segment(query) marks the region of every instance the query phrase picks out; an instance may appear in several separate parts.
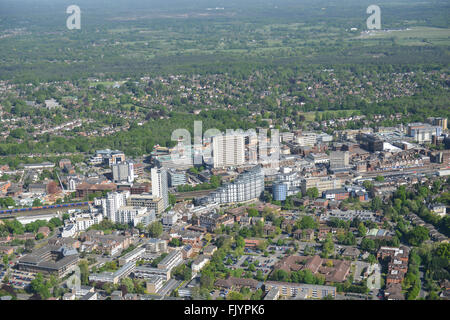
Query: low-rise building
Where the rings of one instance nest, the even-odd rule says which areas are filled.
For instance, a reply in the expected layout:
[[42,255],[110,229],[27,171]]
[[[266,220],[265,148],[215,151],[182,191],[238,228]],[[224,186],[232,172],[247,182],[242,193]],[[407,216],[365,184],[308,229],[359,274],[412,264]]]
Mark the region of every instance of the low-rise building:
[[142,247],[139,247],[119,258],[119,265],[124,265],[131,262],[135,262],[145,253],[146,249]]
[[[307,299],[321,299],[330,296],[335,299],[336,295],[336,287],[332,286],[315,285],[298,283],[267,281],[264,286],[265,288],[265,292],[269,292],[276,287],[278,290],[278,295],[287,298],[296,298],[300,296]],[[272,294],[275,296],[277,294]]]
[[191,267],[192,271],[196,273],[200,272],[203,267],[210,261],[209,257],[202,255],[200,255],[197,259],[193,261]]
[[152,294],[156,294],[162,287],[164,282],[163,277],[157,276],[150,276],[146,281],[146,288],[148,293]]
[[89,281],[95,282],[106,283],[111,283],[115,284],[119,282],[121,278],[122,278],[126,277],[135,270],[136,266],[135,262],[129,262],[121,267],[120,269],[115,272],[110,272],[96,273],[89,275]]
[[169,271],[183,262],[182,254],[180,250],[173,250],[158,264],[158,268],[161,269],[168,269]]
[[30,253],[31,254],[26,255],[19,260],[17,265],[19,269],[29,272],[39,272],[47,274],[53,274],[58,277],[62,277],[74,270],[79,260],[79,256],[76,250],[63,247],[47,245]]

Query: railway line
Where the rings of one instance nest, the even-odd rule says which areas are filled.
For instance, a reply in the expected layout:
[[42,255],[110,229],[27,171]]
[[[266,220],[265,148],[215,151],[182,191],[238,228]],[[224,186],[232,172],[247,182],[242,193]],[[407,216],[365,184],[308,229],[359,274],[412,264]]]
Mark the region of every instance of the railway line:
[[5,209],[0,210],[0,219],[10,218],[20,216],[33,215],[46,214],[51,213],[57,211],[73,209],[83,209],[87,208],[92,201],[84,201],[86,202],[81,202],[65,204],[49,205],[44,206],[23,208]]

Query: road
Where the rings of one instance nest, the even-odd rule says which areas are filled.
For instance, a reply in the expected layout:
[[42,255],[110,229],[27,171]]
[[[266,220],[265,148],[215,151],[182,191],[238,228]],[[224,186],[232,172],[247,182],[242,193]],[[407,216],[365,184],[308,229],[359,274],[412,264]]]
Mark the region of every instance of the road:
[[424,277],[423,267],[421,265],[419,268],[419,273],[421,284],[421,288],[419,294],[419,298],[425,298],[427,296],[428,292],[427,292],[423,289],[425,284]]
[[212,189],[210,190],[205,190],[186,192],[180,192],[174,193],[176,199],[185,199],[199,197],[205,196],[215,190],[216,189]]

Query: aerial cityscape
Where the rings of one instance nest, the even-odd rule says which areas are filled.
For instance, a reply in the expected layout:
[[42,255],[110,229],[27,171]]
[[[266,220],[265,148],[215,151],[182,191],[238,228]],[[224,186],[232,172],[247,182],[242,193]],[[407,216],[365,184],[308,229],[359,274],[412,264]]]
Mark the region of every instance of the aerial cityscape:
[[[448,300],[450,296],[450,100],[449,87],[450,5],[449,1],[325,0],[199,0],[137,1],[113,0],[0,0],[0,301],[17,300],[188,300],[186,314],[220,314],[220,309],[197,309],[194,300],[238,300],[257,301],[282,300]],[[228,309],[229,313],[243,314],[243,309]]]

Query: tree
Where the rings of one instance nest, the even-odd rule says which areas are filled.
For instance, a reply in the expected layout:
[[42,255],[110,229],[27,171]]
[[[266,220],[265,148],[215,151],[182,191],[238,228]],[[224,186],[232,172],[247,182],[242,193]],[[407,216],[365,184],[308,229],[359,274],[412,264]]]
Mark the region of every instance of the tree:
[[370,190],[369,191],[373,189],[373,183],[367,180],[363,182],[363,186],[366,190]]
[[40,199],[38,198],[34,199],[34,200],[32,204],[33,207],[38,207],[43,205]]
[[332,234],[328,232],[327,237],[322,246],[322,254],[323,258],[327,258],[330,254],[334,252],[334,244],[332,238]]
[[288,282],[290,278],[290,277],[289,273],[283,270],[279,269],[274,272],[272,276],[273,280],[278,281],[284,282]]
[[206,272],[202,272],[200,279],[200,283],[202,288],[207,288],[208,290],[211,289],[214,283],[214,279],[212,275],[212,274]]
[[40,233],[38,233],[35,238],[36,238],[37,241],[44,239],[44,234]]
[[319,192],[317,188],[318,187],[315,187],[307,189],[306,194],[310,199],[315,199],[319,196]]
[[158,222],[153,222],[153,223],[149,225],[148,230],[149,235],[154,238],[156,238],[160,237],[163,231],[163,227],[161,222],[157,221]]
[[142,222],[139,222],[136,226],[136,228],[140,231],[138,232],[142,232],[145,231],[146,227],[145,226]]
[[227,299],[228,300],[244,300],[244,296],[240,293],[238,292],[232,291],[228,294]]
[[367,232],[367,230],[364,224],[365,223],[360,222],[358,226],[358,232],[360,236],[365,236]]
[[34,248],[35,242],[33,239],[27,239],[25,242],[25,250],[28,252],[32,252],[30,251]]
[[169,203],[172,207],[173,206],[176,204],[176,196],[174,194],[170,194],[169,192]]
[[185,268],[184,268],[183,272],[183,276],[184,280],[190,280],[192,277],[192,269],[188,267],[187,267]]
[[25,230],[23,225],[18,221],[15,218],[14,220],[6,221],[4,223],[9,232],[13,234],[23,234]]
[[247,211],[249,217],[257,217],[259,214],[258,210],[254,208],[248,208]]
[[266,250],[267,246],[268,246],[268,242],[265,240],[261,240],[257,246],[258,249],[262,251]]
[[441,258],[449,260],[450,258],[450,243],[442,243],[436,248],[435,253],[435,254]]
[[371,207],[373,211],[377,211],[381,209],[382,203],[382,201],[378,196],[373,198],[371,203]]
[[79,264],[80,272],[81,284],[84,285],[88,285],[89,281],[89,268],[88,263],[86,260],[82,260]]
[[8,267],[9,259],[8,255],[4,254],[2,258],[2,261],[5,268],[6,268]]
[[422,226],[415,226],[412,230],[407,233],[407,237],[409,244],[410,244],[414,246],[418,246],[424,241],[429,239],[429,233],[428,229]]
[[104,291],[105,291],[107,295],[111,295],[111,294],[115,289],[115,285],[111,283],[104,283],[102,287]]
[[38,273],[35,278],[30,283],[30,289],[32,293],[38,294],[41,298],[42,299],[47,299],[51,296],[49,288],[49,283],[45,282],[41,273]]
[[178,247],[182,245],[182,241],[178,238],[171,238],[173,239],[169,242],[169,246]]
[[60,219],[55,217],[55,218],[50,219],[47,225],[48,225],[49,228],[52,229],[59,227],[63,225],[63,223]]
[[262,269],[258,269],[256,272],[256,278],[257,280],[262,281],[264,280],[264,276],[261,270]]
[[245,241],[243,237],[242,236],[238,236],[237,235],[236,240],[235,242],[237,247],[245,247]]
[[315,254],[315,250],[313,246],[306,245],[304,249],[304,255],[308,256],[313,255]]
[[300,229],[313,229],[317,228],[318,224],[312,216],[303,216],[299,223],[297,221],[296,226]]
[[258,289],[253,293],[252,294],[250,298],[250,300],[261,300],[262,298],[263,293],[261,289],[260,288]]
[[135,287],[133,282],[132,279],[128,278],[123,278],[121,281],[121,285],[125,287],[127,292],[128,293],[132,293],[134,291],[134,287]]
[[363,238],[360,245],[361,249],[367,251],[372,252],[375,248],[375,244],[374,240],[367,238]]

